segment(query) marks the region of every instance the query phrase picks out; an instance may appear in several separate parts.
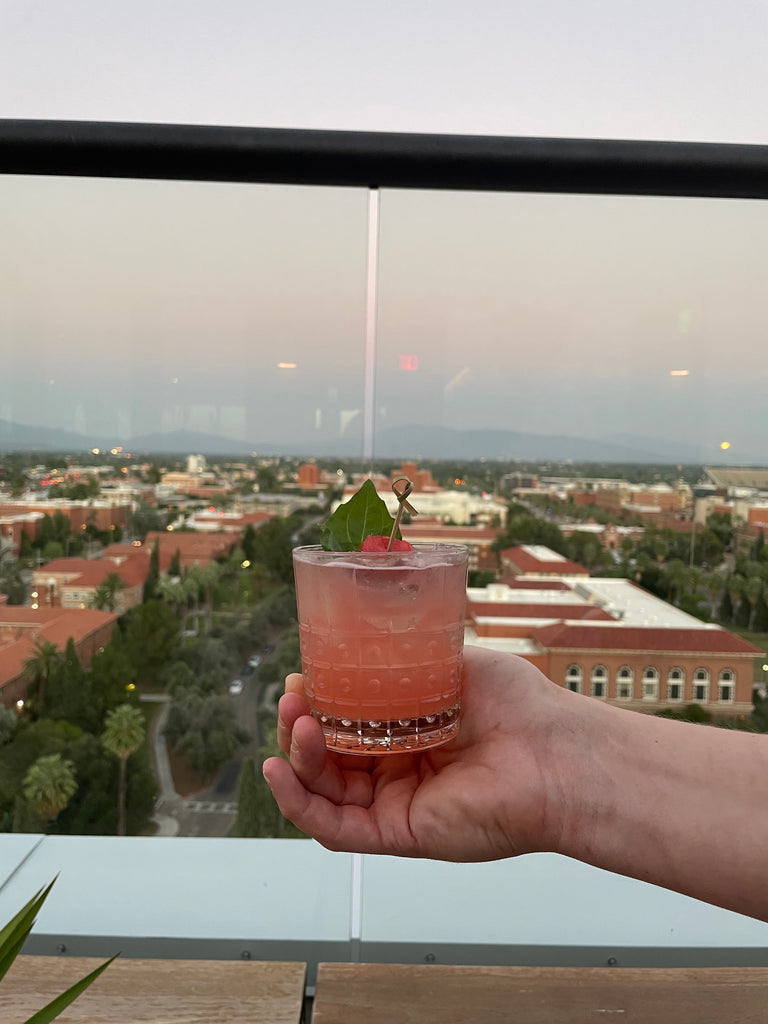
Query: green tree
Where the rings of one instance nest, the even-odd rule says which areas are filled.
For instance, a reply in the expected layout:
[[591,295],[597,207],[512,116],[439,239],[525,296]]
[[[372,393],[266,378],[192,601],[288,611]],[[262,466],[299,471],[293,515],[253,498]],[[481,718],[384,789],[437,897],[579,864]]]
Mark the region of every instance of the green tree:
[[0,569],[0,592],[7,596],[9,605],[24,605],[26,598],[27,587],[21,574],[20,562],[9,562],[5,561]]
[[762,561],[765,556],[764,554],[766,549],[764,531],[760,529],[750,551],[752,560],[758,562]]
[[98,710],[93,701],[91,676],[82,669],[72,637],[67,642],[64,653],[58,658],[54,669],[48,678],[46,697],[46,717],[56,720],[66,720],[86,731],[92,732],[98,729],[100,722]]
[[12,709],[8,709],[0,705],[0,747],[11,741],[18,725],[18,716]]
[[35,689],[34,703],[37,717],[41,717],[46,712],[46,693],[48,681],[59,662],[60,656],[56,644],[46,640],[37,640],[34,646],[35,653],[23,661],[23,672],[30,681]]
[[115,625],[110,642],[92,658],[90,672],[91,677],[90,696],[96,710],[100,729],[107,711],[126,701],[126,694],[132,691],[136,678],[135,669],[125,649],[119,627]]
[[111,572],[96,589],[90,606],[101,611],[115,612],[118,602],[118,595],[127,585],[116,572]]
[[43,822],[47,822],[55,818],[68,803],[77,790],[77,783],[72,762],[64,759],[57,753],[41,757],[28,769],[22,784],[22,791],[25,800],[34,813],[38,815]]
[[129,704],[122,704],[107,713],[102,740],[104,747],[118,758],[120,767],[118,789],[118,828],[117,833],[120,837],[125,835],[126,766],[129,756],[137,751],[143,742],[145,734],[144,717],[139,709]]
[[256,530],[253,546],[254,550],[251,561],[263,566],[270,576],[285,583],[293,583],[293,577],[291,530],[285,520],[279,517],[275,517],[266,522]]
[[136,682],[153,684],[158,681],[164,667],[180,644],[180,622],[167,605],[161,601],[153,600],[132,608],[128,614],[128,621],[124,636],[123,649],[130,663],[134,666]]
[[238,748],[251,737],[237,725],[235,712],[232,702],[226,697],[217,693],[203,692],[198,686],[174,692],[164,733],[173,749],[187,758],[191,766],[203,775],[210,775],[232,756]]
[[142,599],[145,603],[155,599],[159,596],[157,592],[157,586],[159,578],[159,544],[156,540],[151,550],[147,576],[144,583]]
[[763,593],[763,582],[761,578],[753,575],[749,577],[745,580],[743,594],[749,608],[748,628],[753,630],[757,604]]
[[260,837],[261,833],[261,805],[254,759],[250,757],[245,757],[242,762],[238,778],[238,806],[236,819],[233,828],[233,836],[240,838]]
[[686,567],[681,559],[674,559],[670,560],[666,568],[666,572],[669,588],[669,593],[672,598],[675,605],[679,606],[688,582],[688,576]]
[[718,603],[725,590],[725,583],[723,578],[718,572],[709,572],[703,574],[701,582],[704,589],[708,597],[709,605],[710,618],[714,619],[717,615]]

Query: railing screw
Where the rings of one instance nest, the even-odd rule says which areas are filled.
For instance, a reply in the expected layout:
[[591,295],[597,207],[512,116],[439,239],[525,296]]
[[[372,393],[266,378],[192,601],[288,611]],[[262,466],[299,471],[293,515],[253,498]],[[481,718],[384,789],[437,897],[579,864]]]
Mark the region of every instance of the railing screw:
[[427,953],[424,958],[426,962],[431,963],[435,962],[436,958],[434,953]]
[[614,966],[618,965],[618,959],[612,956],[608,958],[606,962],[608,967],[609,966]]
[[251,958],[251,952],[248,950],[243,950],[240,955],[241,959],[246,960],[250,960]]
[[60,954],[61,954],[65,953],[67,948],[65,944],[58,944],[56,947],[56,952]]

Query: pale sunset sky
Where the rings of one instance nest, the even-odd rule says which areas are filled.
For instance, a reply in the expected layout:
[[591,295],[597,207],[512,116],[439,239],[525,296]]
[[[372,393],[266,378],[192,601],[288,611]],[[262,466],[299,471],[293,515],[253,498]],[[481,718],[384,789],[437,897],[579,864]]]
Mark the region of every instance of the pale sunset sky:
[[[389,4],[140,0],[128,3],[4,1],[0,6],[0,118],[66,119],[533,136],[683,140],[768,144],[768,4],[763,0],[646,2],[394,2]],[[765,260],[768,249],[768,206],[757,201],[381,191],[375,411],[377,431],[408,424],[610,439],[623,435],[681,442],[709,461],[720,460],[726,439],[731,462],[768,462]],[[73,431],[98,443],[126,444],[146,434],[185,428],[231,439],[247,447],[290,445],[326,451],[360,421],[363,404],[368,194],[357,189],[0,176],[0,330],[4,355],[0,386],[0,421]]]

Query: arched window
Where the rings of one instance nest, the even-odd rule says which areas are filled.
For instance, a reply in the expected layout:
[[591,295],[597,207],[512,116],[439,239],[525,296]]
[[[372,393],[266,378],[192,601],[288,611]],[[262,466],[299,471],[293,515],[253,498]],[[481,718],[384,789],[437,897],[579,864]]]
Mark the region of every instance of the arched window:
[[709,671],[703,668],[697,668],[694,674],[693,695],[693,701],[701,703],[706,703],[709,699]]
[[735,675],[733,671],[729,669],[724,669],[719,673],[718,694],[718,701],[724,703],[733,703],[735,696]]
[[678,702],[683,700],[685,677],[682,669],[675,667],[670,670],[668,674],[667,685],[667,699],[671,702]]
[[599,665],[592,668],[591,679],[591,696],[601,699],[605,699],[606,695],[607,674],[606,667]]
[[634,676],[633,670],[628,666],[624,666],[619,669],[617,676],[617,683],[616,694],[617,700],[623,700],[625,701],[632,700],[634,695],[634,686],[633,682]]
[[574,692],[581,693],[582,691],[583,675],[581,666],[572,663],[566,670],[565,682],[566,688]]
[[645,701],[658,701],[658,689],[659,675],[657,669],[653,667],[646,667],[643,673],[642,686],[642,699]]

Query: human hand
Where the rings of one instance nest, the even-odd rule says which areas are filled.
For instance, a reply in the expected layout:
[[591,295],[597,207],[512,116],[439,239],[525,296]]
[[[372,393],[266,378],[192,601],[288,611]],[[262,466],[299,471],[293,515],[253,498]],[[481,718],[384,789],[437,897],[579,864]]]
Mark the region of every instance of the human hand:
[[464,653],[462,716],[458,737],[445,745],[422,752],[373,756],[341,755],[327,750],[320,724],[310,717],[300,675],[289,676],[279,706],[278,741],[289,762],[276,756],[264,762],[264,774],[283,814],[328,849],[463,861],[489,860],[552,848],[561,825],[561,787],[555,757],[559,725],[569,731],[570,693],[555,685],[524,659],[466,646]]

